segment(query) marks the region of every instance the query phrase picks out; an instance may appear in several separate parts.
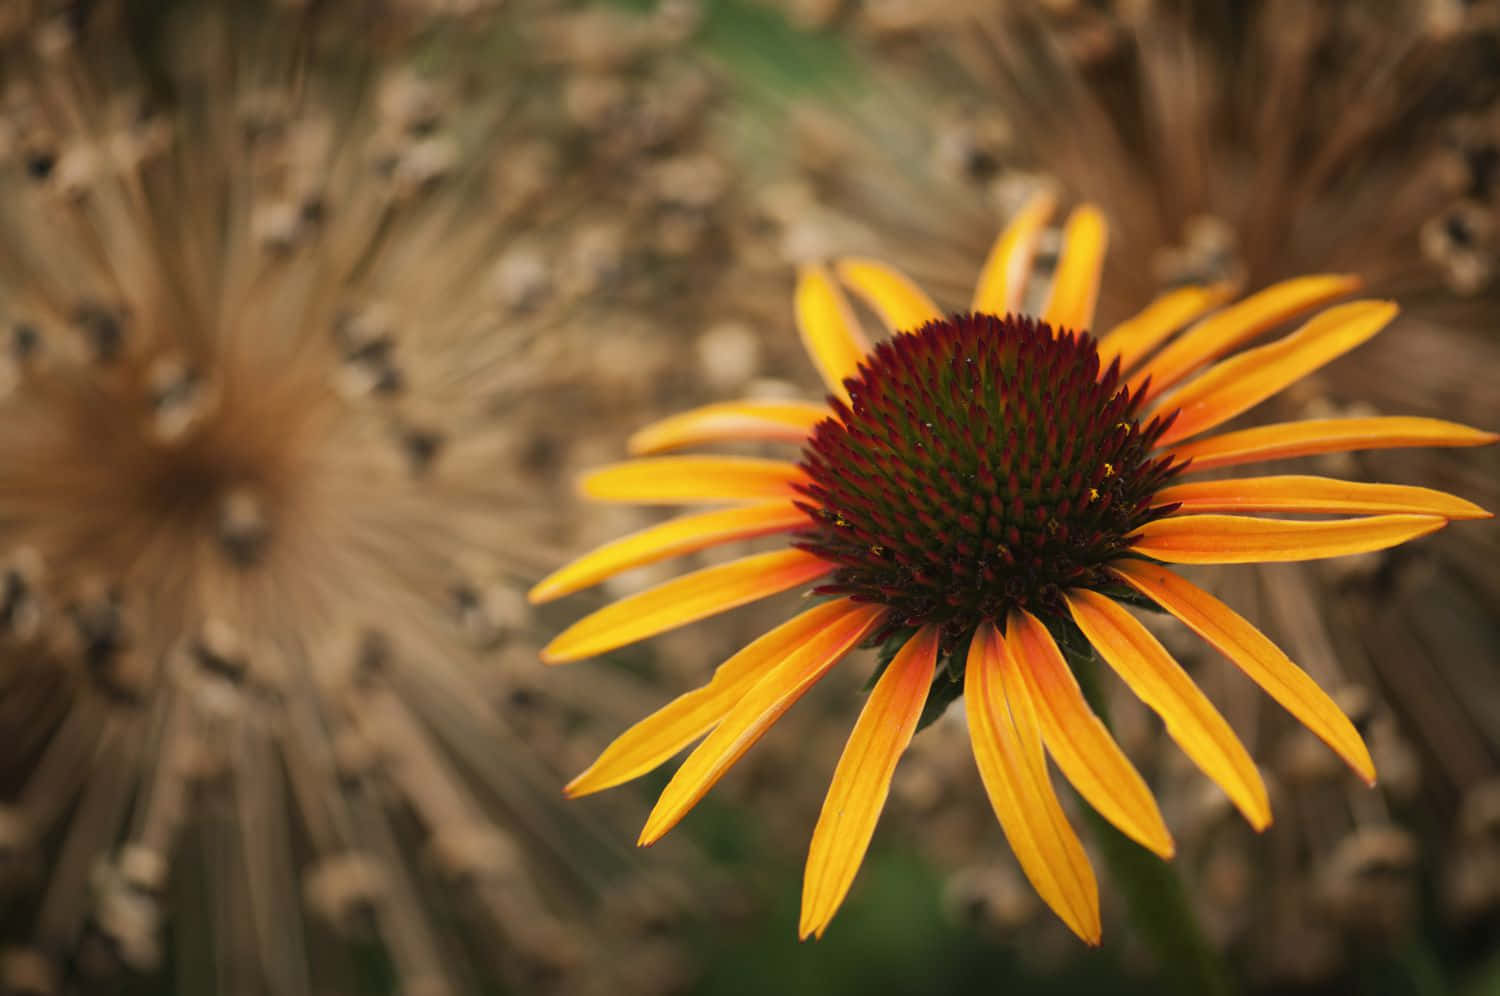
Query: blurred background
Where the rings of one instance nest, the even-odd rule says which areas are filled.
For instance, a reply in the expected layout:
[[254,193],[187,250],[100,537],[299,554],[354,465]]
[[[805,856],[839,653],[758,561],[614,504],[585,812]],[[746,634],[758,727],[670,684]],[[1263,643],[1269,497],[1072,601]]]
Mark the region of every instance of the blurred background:
[[[978,783],[960,715],[944,716],[913,743],[850,901],[821,942],[794,940],[806,843],[871,663],[857,656],[803,700],[662,845],[636,852],[633,839],[669,769],[598,797],[566,803],[560,788],[625,726],[686,689],[784,614],[794,595],[544,674],[536,649],[578,614],[676,571],[649,567],[539,611],[523,593],[553,566],[658,516],[575,500],[578,471],[619,458],[634,427],[714,399],[821,396],[790,319],[793,266],[837,253],[873,254],[903,267],[947,307],[962,308],[994,233],[1040,187],[1101,204],[1112,226],[1099,321],[1108,325],[1175,283],[1231,279],[1249,290],[1300,272],[1351,271],[1404,307],[1396,326],[1255,416],[1266,420],[1380,412],[1500,424],[1500,6],[1478,0],[1193,3],[1150,0],[597,0],[0,0],[0,993],[354,994],[1158,992],[1162,976],[1104,881],[1105,946],[1087,950],[1041,906],[1011,856]],[[1500,988],[1500,529],[1481,521],[1381,555],[1199,575],[1289,651],[1358,721],[1382,775],[1373,792],[1206,647],[1165,626],[1160,632],[1265,767],[1277,822],[1256,836],[1124,693],[1111,702],[1118,735],[1160,796],[1195,910],[1244,993],[1479,995]],[[1339,455],[1312,471],[1437,487],[1500,506],[1500,457],[1484,449]]]

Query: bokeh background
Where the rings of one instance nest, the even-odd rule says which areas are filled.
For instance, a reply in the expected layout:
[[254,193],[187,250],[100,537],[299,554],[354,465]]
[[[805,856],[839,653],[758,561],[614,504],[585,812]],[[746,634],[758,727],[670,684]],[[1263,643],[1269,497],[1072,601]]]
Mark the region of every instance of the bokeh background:
[[[629,846],[666,774],[570,804],[559,788],[630,722],[691,686],[785,612],[791,599],[754,606],[594,661],[543,670],[535,653],[569,619],[669,572],[650,567],[541,611],[525,605],[525,588],[568,557],[655,520],[648,512],[578,502],[570,485],[579,470],[619,458],[634,427],[713,399],[820,395],[790,320],[793,266],[838,253],[874,254],[904,267],[948,307],[961,307],[995,231],[1040,186],[1101,203],[1112,224],[1100,324],[1125,316],[1172,283],[1228,279],[1252,288],[1304,271],[1351,271],[1404,305],[1399,323],[1258,418],[1382,412],[1500,424],[1500,7],[1456,0],[1189,3],[1148,0],[620,0],[91,0],[0,0],[0,946],[0,993],[796,993],[1159,992],[1164,978],[1104,882],[1105,945],[1088,951],[1043,909],[1016,867],[980,788],[959,716],[944,717],[914,742],[852,896],[822,942],[795,941],[802,856],[871,663],[857,656],[805,699],[663,843],[645,852]],[[1479,521],[1396,552],[1203,576],[1337,695],[1370,741],[1383,781],[1373,792],[1195,640],[1169,642],[1265,766],[1277,823],[1256,836],[1124,694],[1111,703],[1119,736],[1161,797],[1195,910],[1245,993],[1500,993],[1500,529]],[[1492,451],[1341,456],[1319,471],[1443,487],[1493,508],[1500,503],[1500,463]]]

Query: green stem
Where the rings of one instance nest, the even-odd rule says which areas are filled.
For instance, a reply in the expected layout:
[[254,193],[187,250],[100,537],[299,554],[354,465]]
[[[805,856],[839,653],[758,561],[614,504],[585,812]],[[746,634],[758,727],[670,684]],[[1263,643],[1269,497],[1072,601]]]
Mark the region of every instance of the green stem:
[[[1161,971],[1177,991],[1194,996],[1228,996],[1234,991],[1221,960],[1201,931],[1182,882],[1171,865],[1128,838],[1087,805],[1083,806],[1094,840],[1102,854],[1116,889],[1124,896],[1130,908],[1131,920],[1155,956]],[[1098,661],[1090,646],[1082,641],[1058,641],[1090,704],[1107,726],[1108,722],[1107,704],[1098,683]]]

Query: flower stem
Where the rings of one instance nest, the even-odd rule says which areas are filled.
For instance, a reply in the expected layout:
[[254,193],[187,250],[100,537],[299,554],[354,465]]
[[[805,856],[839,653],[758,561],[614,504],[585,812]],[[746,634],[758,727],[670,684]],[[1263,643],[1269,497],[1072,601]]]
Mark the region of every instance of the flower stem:
[[[1082,807],[1116,889],[1127,899],[1132,922],[1154,954],[1161,972],[1177,991],[1194,996],[1228,996],[1234,991],[1221,959],[1201,931],[1181,879],[1171,865],[1128,838],[1086,804]],[[1098,680],[1098,658],[1082,637],[1058,642],[1095,713],[1108,725],[1107,705]]]

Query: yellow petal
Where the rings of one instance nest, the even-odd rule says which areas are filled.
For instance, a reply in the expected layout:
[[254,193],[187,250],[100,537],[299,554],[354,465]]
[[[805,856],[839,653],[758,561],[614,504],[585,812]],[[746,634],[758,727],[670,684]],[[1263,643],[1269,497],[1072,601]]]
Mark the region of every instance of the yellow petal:
[[1423,446],[1472,446],[1490,444],[1500,439],[1500,435],[1437,419],[1403,416],[1310,420],[1261,426],[1179,444],[1171,449],[1173,457],[1192,460],[1192,471],[1331,452]]
[[1139,387],[1149,376],[1151,383],[1145,395],[1148,399],[1159,395],[1202,365],[1223,356],[1266,331],[1311,309],[1353,292],[1360,287],[1360,278],[1350,275],[1313,275],[1295,278],[1273,285],[1198,323],[1149,362],[1131,381],[1132,388]]
[[1127,371],[1156,346],[1188,322],[1230,300],[1233,294],[1232,286],[1222,284],[1208,287],[1184,287],[1161,294],[1138,314],[1116,326],[1101,338],[1098,348],[1102,367],[1106,368],[1118,357],[1122,371]]
[[1079,839],[1067,821],[1048,776],[1035,709],[1018,668],[993,624],[984,624],[972,640],[966,665],[964,699],[974,754],[986,791],[1004,832],[1026,876],[1049,907],[1086,943],[1098,945],[1101,935],[1097,882]]
[[1101,273],[1108,242],[1108,228],[1102,212],[1094,205],[1084,204],[1072,211],[1064,227],[1062,253],[1042,318],[1056,329],[1090,330],[1092,326]]
[[1020,310],[1038,239],[1056,205],[1055,196],[1045,191],[1032,196],[997,239],[982,269],[971,306],[972,312],[1000,316]]
[[641,429],[630,437],[628,448],[633,455],[647,455],[701,445],[744,440],[801,443],[815,425],[832,414],[827,405],[788,401],[747,400],[712,404],[672,416]]
[[931,626],[922,628],[907,641],[877,681],[859,717],[839,761],[813,835],[805,872],[799,932],[800,936],[821,935],[846,896],[866,852],[888,794],[895,766],[914,734],[933,679],[939,646],[939,630]]
[[943,315],[932,300],[906,276],[893,268],[876,261],[860,259],[846,259],[836,265],[837,275],[873,309],[892,332],[914,331],[928,323],[942,319]]
[[1212,428],[1245,411],[1374,336],[1398,314],[1395,303],[1378,301],[1357,301],[1326,310],[1283,339],[1240,354],[1213,367],[1161,402],[1160,411],[1178,410],[1176,419],[1158,440],[1164,446]]
[[1438,516],[1416,515],[1386,515],[1322,521],[1304,521],[1225,515],[1180,515],[1152,521],[1140,529],[1132,542],[1133,551],[1168,563],[1211,564],[1302,561],[1382,550],[1439,529],[1448,521]]
[[1064,594],[1072,616],[1088,640],[1134,693],[1163,720],[1169,735],[1211,780],[1220,786],[1256,830],[1262,830],[1272,821],[1267,791],[1254,762],[1231,727],[1155,637],[1125,609],[1104,595],[1084,589]]
[[1163,858],[1171,858],[1175,847],[1149,788],[1085,700],[1077,681],[1045,626],[1031,614],[1020,610],[1009,617],[1005,639],[1010,654],[1024,675],[1047,748],[1063,773],[1095,810],[1131,838]]
[[1372,785],[1377,775],[1370,754],[1354,725],[1324,691],[1253,625],[1215,597],[1160,565],[1124,560],[1111,568],[1120,578],[1151,599],[1240,667],[1251,679],[1338,754],[1363,779]]
[[1154,504],[1180,503],[1179,513],[1220,512],[1279,512],[1321,514],[1365,514],[1398,513],[1438,515],[1448,519],[1489,518],[1487,511],[1454,495],[1422,487],[1354,482],[1308,475],[1281,475],[1184,483],[1164,488],[1153,497]]
[[848,402],[848,395],[843,385],[844,379],[857,375],[858,366],[870,347],[848,302],[824,267],[809,264],[800,269],[794,299],[796,322],[806,350],[831,393],[841,400]]
[[561,568],[537,584],[527,596],[533,604],[540,604],[583,589],[624,571],[726,542],[792,530],[809,525],[809,518],[791,502],[781,501],[726,509],[680,517],[611,542]]
[[626,782],[657,767],[714,727],[767,672],[849,612],[849,602],[833,601],[816,606],[759,638],[719,666],[708,684],[685,694],[630,728],[609,745],[593,764],[566,786],[567,795],[575,797],[596,792]]
[[840,608],[825,625],[765,674],[737,701],[706,739],[689,755],[664,790],[648,819],[638,841],[643,847],[655,842],[675,825],[746,751],[809,689],[878,625],[885,611],[882,607],[841,600],[833,603]]
[[680,456],[632,460],[595,469],[580,477],[579,491],[594,500],[666,504],[717,502],[722,501],[753,502],[796,495],[792,485],[805,480],[805,475],[795,464],[785,461],[738,457],[708,456]]
[[751,556],[696,571],[620,600],[577,621],[545,647],[540,656],[548,663],[562,663],[601,654],[683,625],[807,583],[831,571],[832,564],[798,550],[783,550]]

